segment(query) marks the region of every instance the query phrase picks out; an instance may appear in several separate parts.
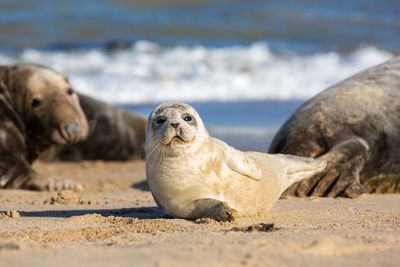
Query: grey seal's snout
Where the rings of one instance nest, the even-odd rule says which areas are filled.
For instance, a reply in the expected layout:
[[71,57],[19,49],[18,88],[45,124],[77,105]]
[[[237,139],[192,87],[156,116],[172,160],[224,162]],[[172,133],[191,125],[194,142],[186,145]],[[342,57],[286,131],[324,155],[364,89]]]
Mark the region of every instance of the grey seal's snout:
[[79,135],[80,131],[80,126],[78,122],[73,122],[75,123],[68,124],[63,127],[67,136],[65,137],[68,138],[70,140],[72,140]]

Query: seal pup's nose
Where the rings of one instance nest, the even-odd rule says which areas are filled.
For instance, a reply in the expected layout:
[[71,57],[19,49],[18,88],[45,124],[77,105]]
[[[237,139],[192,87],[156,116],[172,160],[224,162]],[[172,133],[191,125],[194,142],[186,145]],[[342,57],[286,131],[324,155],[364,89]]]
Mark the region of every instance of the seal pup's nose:
[[171,123],[171,126],[176,129],[179,127],[180,123]]
[[64,128],[67,133],[69,137],[69,138],[74,137],[74,136],[79,134],[80,128],[79,124],[76,121],[75,123],[69,124],[67,124]]

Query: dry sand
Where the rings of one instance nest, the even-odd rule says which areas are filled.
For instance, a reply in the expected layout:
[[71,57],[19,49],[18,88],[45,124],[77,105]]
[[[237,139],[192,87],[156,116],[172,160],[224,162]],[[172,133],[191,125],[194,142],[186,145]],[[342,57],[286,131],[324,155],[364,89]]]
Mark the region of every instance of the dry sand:
[[81,182],[85,188],[85,192],[38,192],[22,190],[0,190],[0,266],[280,266],[400,266],[400,195],[370,195],[362,199],[331,199],[325,198],[280,200],[266,218],[243,218],[231,223],[218,223],[208,219],[193,221],[167,218],[158,210],[145,182],[144,161],[122,163],[85,162],[79,163],[36,163],[34,167],[39,173],[49,176],[65,177]]

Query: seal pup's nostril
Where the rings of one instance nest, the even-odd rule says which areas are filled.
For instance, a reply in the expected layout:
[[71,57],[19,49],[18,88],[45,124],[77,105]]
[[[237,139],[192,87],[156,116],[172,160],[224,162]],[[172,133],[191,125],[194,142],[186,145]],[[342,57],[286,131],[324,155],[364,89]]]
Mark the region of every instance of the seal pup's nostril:
[[176,129],[177,129],[180,124],[181,123],[171,123],[171,126]]

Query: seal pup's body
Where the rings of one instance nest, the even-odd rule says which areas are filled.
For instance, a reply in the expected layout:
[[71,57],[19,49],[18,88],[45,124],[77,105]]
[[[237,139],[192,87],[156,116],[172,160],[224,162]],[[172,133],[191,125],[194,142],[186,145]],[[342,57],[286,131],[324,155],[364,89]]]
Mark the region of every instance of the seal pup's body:
[[296,196],[300,197],[311,196],[324,196],[333,197],[337,196],[356,197],[368,192],[400,192],[400,55],[384,63],[361,72],[327,89],[300,107],[281,128],[274,138],[269,149],[269,153],[281,153],[307,157],[316,157],[324,159],[328,165],[324,172],[318,174],[293,186],[285,192],[284,197]]
[[150,114],[146,130],[146,173],[149,185],[155,200],[160,207],[174,216],[185,218],[193,218],[207,217],[221,221],[230,221],[236,216],[254,216],[263,214],[271,208],[284,190],[294,183],[309,177],[325,168],[325,161],[282,155],[273,155],[257,152],[242,152],[231,147],[219,140],[209,136],[197,112],[189,105],[177,103],[167,103],[159,106]]

